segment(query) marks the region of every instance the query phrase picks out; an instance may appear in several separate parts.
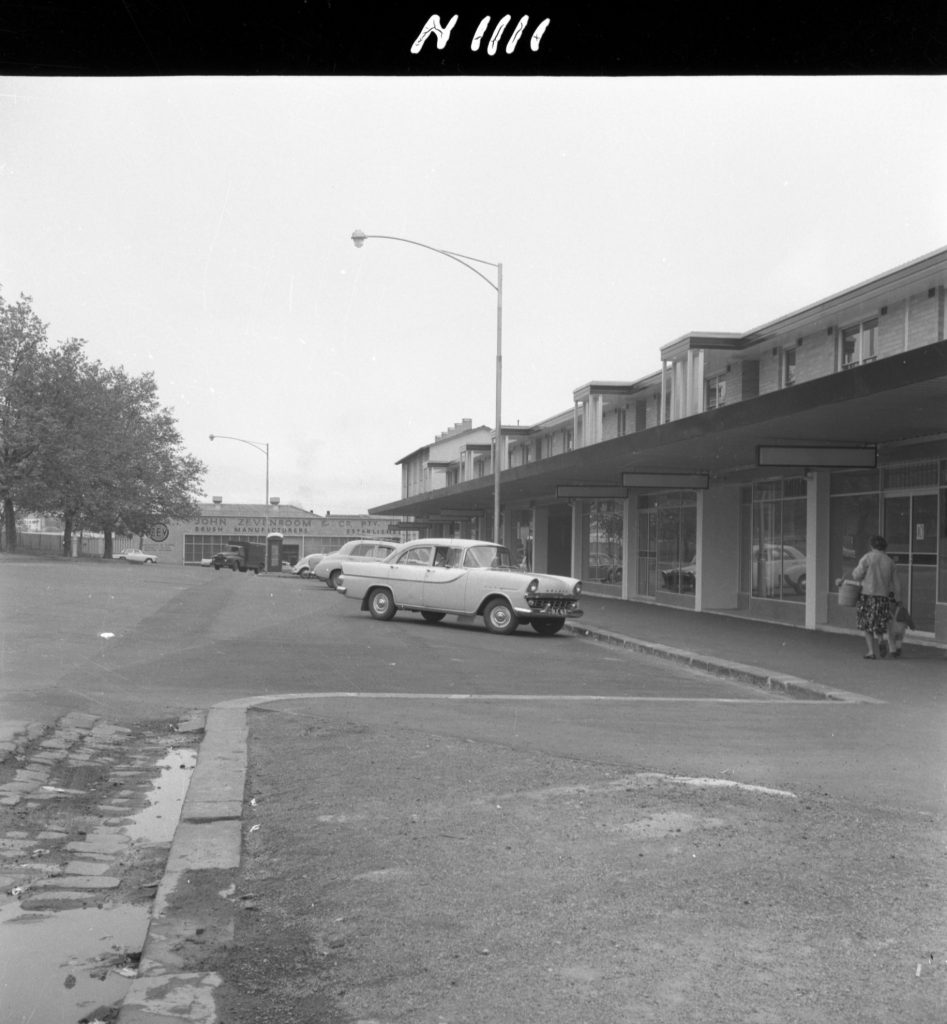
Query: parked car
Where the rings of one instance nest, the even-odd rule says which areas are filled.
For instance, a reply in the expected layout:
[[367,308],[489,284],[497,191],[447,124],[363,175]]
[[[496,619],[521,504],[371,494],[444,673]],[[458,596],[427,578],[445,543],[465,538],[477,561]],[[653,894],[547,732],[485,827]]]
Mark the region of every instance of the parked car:
[[621,561],[612,555],[601,553],[592,553],[588,559],[589,567],[588,579],[603,582],[621,582]]
[[664,588],[676,593],[694,593],[696,586],[696,563],[692,562],[686,565],[677,566],[667,570],[661,570],[661,575]]
[[761,569],[765,588],[765,595],[771,595],[779,592],[781,580],[798,594],[806,594],[806,555],[793,545],[763,544],[761,553],[757,545],[752,548],[752,578],[754,591],[758,589],[758,582]]
[[324,553],[314,553],[305,556],[292,566],[290,571],[294,574],[304,578],[309,577],[313,574],[314,567],[325,557]]
[[392,553],[399,545],[395,542],[360,539],[347,542],[336,551],[328,554],[316,564],[312,571],[314,576],[326,584],[334,590],[342,573],[342,561],[380,561]]
[[403,544],[382,562],[343,560],[339,592],[361,602],[361,607],[377,619],[389,620],[401,609],[417,612],[428,622],[438,622],[449,614],[461,617],[482,616],[488,631],[508,635],[526,621],[541,635],[552,635],[560,631],[568,618],[578,618],[584,613],[577,607],[583,585],[579,579],[524,571],[514,566],[509,548],[481,541],[450,539],[426,539]]
[[147,563],[156,564],[158,559],[156,554],[144,551],[140,549],[128,549],[113,555],[113,559],[120,559],[132,563],[149,564]]
[[[798,594],[804,595],[806,591],[806,556],[796,547],[788,545],[764,544],[760,555],[760,547],[754,546],[752,550],[752,585],[755,593],[761,569],[765,587],[764,597],[778,593],[781,579],[784,587],[789,587]],[[688,564],[661,571],[662,580],[665,588],[675,592],[690,593],[695,592],[697,571],[695,561]]]

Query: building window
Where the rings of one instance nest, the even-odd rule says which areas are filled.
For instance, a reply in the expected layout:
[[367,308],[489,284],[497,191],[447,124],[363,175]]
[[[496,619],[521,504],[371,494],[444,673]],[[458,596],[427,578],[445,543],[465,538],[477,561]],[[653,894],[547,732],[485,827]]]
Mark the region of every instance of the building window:
[[726,402],[726,380],[724,374],[720,374],[707,379],[706,384],[705,405],[705,409],[709,411],[723,406]]
[[781,355],[781,387],[785,388],[790,387],[796,383],[796,347],[783,349]]
[[647,429],[647,404],[644,400],[635,401],[635,431],[639,432]]
[[838,367],[842,370],[874,360],[876,356],[876,348],[878,329],[878,319],[871,320],[844,328],[840,335],[838,353]]
[[625,407],[616,408],[616,436],[624,436],[626,432],[626,428],[627,416]]
[[656,592],[693,595],[696,587],[696,544],[697,524],[695,491],[665,492],[640,497],[638,501],[638,570],[637,593],[641,596],[656,596]]
[[617,500],[584,502],[582,512],[583,557],[581,576],[587,592],[620,595],[623,567],[624,502]]
[[806,479],[801,477],[757,483],[753,486],[752,505],[751,593],[756,597],[780,600],[804,601],[807,583],[806,546]]

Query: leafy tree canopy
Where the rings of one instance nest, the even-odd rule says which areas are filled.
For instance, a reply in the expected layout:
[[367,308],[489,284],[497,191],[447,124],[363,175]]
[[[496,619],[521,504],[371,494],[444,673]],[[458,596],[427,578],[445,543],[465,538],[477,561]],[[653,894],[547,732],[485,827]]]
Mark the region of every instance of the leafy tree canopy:
[[33,312],[29,296],[22,296],[14,306],[0,297],[0,487],[6,547],[15,548],[15,518],[18,510],[62,516],[68,531],[79,525],[106,533],[106,557],[110,556],[111,533],[145,534],[160,520],[194,517],[206,467],[186,451],[172,411],[160,405],[156,381],[150,372],[134,377],[122,367],[108,367],[86,358],[84,341],[75,338],[54,346],[49,343],[45,326]]

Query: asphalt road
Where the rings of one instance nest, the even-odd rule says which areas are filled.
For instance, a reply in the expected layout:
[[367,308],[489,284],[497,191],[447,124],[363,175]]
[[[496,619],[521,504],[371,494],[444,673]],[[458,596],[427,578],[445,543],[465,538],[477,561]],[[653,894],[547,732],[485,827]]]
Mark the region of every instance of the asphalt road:
[[761,701],[764,695],[723,681],[710,682],[680,666],[599,648],[564,634],[548,639],[525,627],[509,638],[487,634],[481,625],[427,624],[417,616],[402,613],[389,623],[375,622],[354,603],[315,581],[216,571],[206,568],[28,560],[2,562],[0,597],[6,610],[0,629],[2,690],[5,716],[50,721],[68,709],[94,713],[119,723],[147,716],[160,716],[237,697],[286,693],[343,691],[667,696],[667,682],[675,682],[674,696],[725,697]]
[[[569,705],[521,702],[499,711],[499,718],[514,723],[522,742],[540,744],[554,753],[624,757],[633,746],[638,763],[663,771],[737,773],[758,784],[827,792],[873,806],[911,808],[929,815],[944,811],[947,734],[939,704],[906,688],[886,703],[858,705],[781,699],[744,685],[707,677],[677,664],[571,636],[541,637],[526,627],[507,637],[487,634],[481,625],[429,624],[402,612],[391,622],[377,622],[344,597],[314,581],[165,565],[129,565],[122,561],[64,561],[0,555],[0,696],[3,719],[52,723],[72,710],[97,715],[117,725],[165,720],[233,698],[300,693],[382,693],[583,698]],[[431,703],[424,714],[475,722],[485,712]],[[616,705],[589,698],[626,698]],[[483,728],[496,727],[492,710]]]

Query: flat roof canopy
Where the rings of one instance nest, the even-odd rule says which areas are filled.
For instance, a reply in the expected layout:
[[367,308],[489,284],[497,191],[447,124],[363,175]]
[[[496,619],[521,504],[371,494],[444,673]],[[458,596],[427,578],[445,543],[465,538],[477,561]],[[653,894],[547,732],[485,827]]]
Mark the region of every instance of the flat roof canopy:
[[[947,431],[947,342],[943,341],[701,414],[503,471],[501,478],[501,503],[555,502],[558,488],[586,486],[622,486],[624,474],[709,475],[709,483],[758,479],[768,471],[759,465],[759,449],[777,446],[810,447],[877,446],[883,455],[884,448],[943,437]],[[446,507],[457,512],[468,508],[471,514],[492,509],[493,479],[492,475],[369,509],[375,515],[437,516]],[[772,473],[803,471],[802,464],[795,469],[772,467]],[[824,461],[810,468],[827,468]]]

